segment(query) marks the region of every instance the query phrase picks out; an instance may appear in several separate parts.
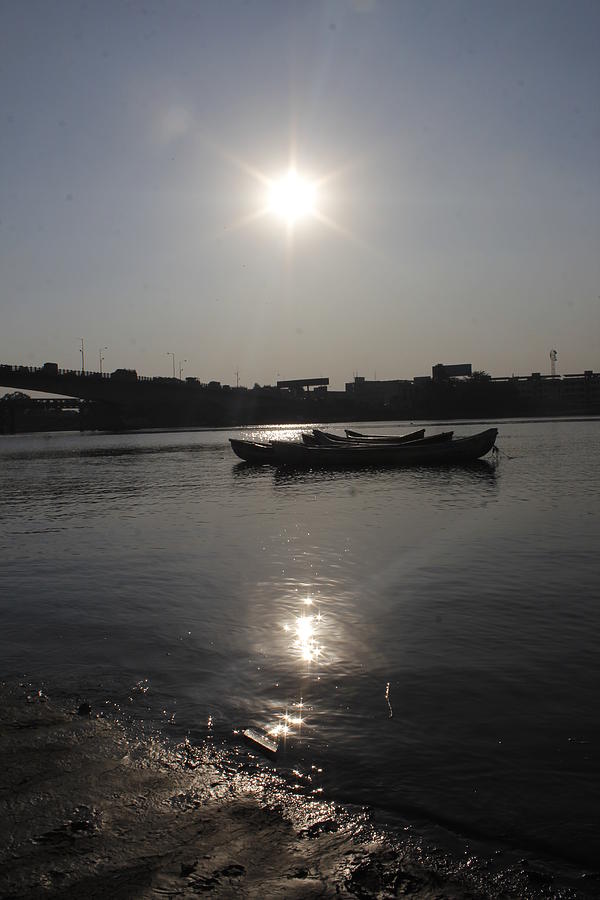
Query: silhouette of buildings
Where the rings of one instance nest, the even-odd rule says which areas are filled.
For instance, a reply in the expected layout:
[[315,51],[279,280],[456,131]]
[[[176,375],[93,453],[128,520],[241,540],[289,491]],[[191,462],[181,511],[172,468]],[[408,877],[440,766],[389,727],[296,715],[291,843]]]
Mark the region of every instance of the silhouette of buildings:
[[0,365],[0,385],[58,394],[76,400],[38,401],[23,395],[8,395],[0,400],[0,433],[70,427],[111,430],[160,427],[228,426],[293,422],[301,423],[351,420],[406,419],[500,418],[514,416],[600,415],[600,374],[590,371],[560,376],[534,373],[528,376],[491,377],[485,372],[473,372],[471,364],[433,365],[431,376],[418,376],[410,380],[369,380],[358,375],[340,391],[329,391],[329,378],[319,377],[278,381],[276,386],[232,387],[213,380],[205,384],[192,376],[185,379],[139,376],[134,369],[118,369],[111,373],[85,372],[60,369],[56,363],[46,363],[40,367]]

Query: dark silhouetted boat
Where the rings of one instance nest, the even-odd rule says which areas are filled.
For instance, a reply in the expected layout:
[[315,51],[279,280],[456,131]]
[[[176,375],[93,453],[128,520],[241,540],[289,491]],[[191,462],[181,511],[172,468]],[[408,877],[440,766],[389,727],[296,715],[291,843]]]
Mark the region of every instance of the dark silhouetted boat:
[[345,434],[348,439],[371,442],[395,442],[415,439],[412,435],[418,435],[423,436],[425,429],[420,429],[420,431],[416,431],[405,435],[379,435],[366,434],[355,431],[349,429],[345,429]]
[[264,464],[275,462],[274,457],[273,446],[269,443],[263,443],[239,439],[229,438],[232,449],[236,455],[245,461],[252,463]]
[[462,438],[431,441],[427,439],[398,444],[344,444],[325,446],[309,446],[297,441],[271,441],[268,445],[237,439],[230,439],[232,450],[243,460],[253,463],[268,463],[279,466],[296,467],[360,467],[364,466],[391,467],[440,465],[468,463],[480,458],[492,450],[498,433],[497,428],[491,428],[477,434]]
[[345,436],[323,431],[315,428],[312,433],[318,444],[340,443],[346,445],[350,443],[392,443],[397,444],[422,439],[426,429],[422,428],[406,434],[393,436],[358,436],[358,433],[352,433],[357,436],[351,436],[347,431]]
[[[371,447],[386,446],[393,447],[409,443],[414,444],[433,443],[451,440],[453,436],[453,431],[437,433],[426,437],[411,438],[408,440],[402,436],[397,439],[389,438],[382,440],[374,441],[349,438],[338,440],[330,440],[326,433],[321,433],[317,436],[304,433],[301,436],[303,443],[309,446],[328,446],[332,447],[349,446],[364,446]],[[413,434],[422,435],[424,429]]]

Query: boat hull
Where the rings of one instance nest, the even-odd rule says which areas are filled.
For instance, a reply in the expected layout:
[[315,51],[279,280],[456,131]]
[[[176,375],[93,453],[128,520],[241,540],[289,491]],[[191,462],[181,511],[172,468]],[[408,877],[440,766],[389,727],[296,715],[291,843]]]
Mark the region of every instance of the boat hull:
[[274,454],[272,445],[239,439],[229,438],[230,444],[233,451],[239,458],[247,462],[257,464],[274,463]]

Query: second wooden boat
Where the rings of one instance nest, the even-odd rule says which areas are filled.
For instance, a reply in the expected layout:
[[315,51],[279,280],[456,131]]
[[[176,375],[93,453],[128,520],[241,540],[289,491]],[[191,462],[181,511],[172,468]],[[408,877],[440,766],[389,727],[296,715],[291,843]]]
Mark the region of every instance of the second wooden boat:
[[356,440],[372,442],[388,442],[393,441],[395,442],[415,439],[412,435],[423,436],[426,429],[422,429],[403,435],[382,435],[366,434],[348,429],[344,429],[347,437],[352,440]]
[[319,444],[328,444],[332,443],[345,445],[359,443],[391,443],[398,444],[412,441],[422,439],[425,433],[425,428],[419,429],[409,433],[392,436],[379,436],[375,437],[367,436],[360,436],[356,433],[349,434],[346,429],[346,436],[320,430],[315,428],[313,434]]

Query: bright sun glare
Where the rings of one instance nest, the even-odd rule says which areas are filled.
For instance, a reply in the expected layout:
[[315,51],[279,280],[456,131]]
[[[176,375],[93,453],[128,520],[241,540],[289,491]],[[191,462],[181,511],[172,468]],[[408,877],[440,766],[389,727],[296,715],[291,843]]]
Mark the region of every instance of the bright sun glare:
[[278,180],[271,183],[269,187],[268,198],[268,209],[280,218],[290,226],[298,221],[315,213],[316,191],[315,185],[299,175],[293,168]]

